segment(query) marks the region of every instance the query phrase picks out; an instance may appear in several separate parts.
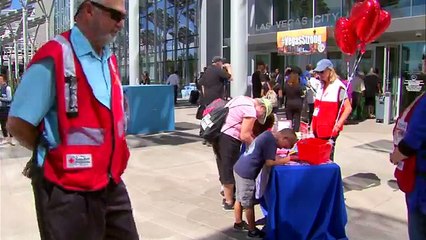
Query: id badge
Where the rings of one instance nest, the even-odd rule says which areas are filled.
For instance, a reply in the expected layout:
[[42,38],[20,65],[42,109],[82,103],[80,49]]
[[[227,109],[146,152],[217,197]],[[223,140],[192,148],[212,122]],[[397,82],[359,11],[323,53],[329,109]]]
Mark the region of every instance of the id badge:
[[65,168],[68,169],[75,169],[88,168],[92,168],[93,166],[92,154],[66,154],[66,159]]
[[313,114],[313,116],[318,116],[319,110],[319,108],[315,108]]

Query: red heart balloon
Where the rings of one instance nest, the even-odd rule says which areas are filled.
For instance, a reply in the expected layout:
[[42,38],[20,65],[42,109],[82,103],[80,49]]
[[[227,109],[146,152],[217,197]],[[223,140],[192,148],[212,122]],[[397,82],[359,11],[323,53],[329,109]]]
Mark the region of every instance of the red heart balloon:
[[391,14],[388,12],[384,10],[381,10],[380,13],[378,22],[373,32],[367,40],[366,43],[369,43],[375,40],[381,36],[391,24]]
[[334,34],[337,46],[341,49],[341,51],[345,53],[350,55],[354,54],[357,48],[357,38],[352,26],[350,20],[344,17],[341,17],[336,21],[335,30]]
[[370,38],[377,26],[380,14],[380,3],[376,0],[366,0],[362,2],[356,2],[353,6],[351,10],[350,19],[351,23],[358,38],[361,42],[366,42]]

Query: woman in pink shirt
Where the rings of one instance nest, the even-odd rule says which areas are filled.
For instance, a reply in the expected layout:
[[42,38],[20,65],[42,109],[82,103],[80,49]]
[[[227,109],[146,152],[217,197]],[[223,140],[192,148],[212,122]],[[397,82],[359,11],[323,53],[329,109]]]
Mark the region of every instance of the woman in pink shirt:
[[229,112],[217,142],[213,144],[213,149],[216,156],[217,165],[219,173],[219,179],[224,189],[224,194],[225,200],[223,203],[224,210],[233,210],[234,198],[233,194],[235,180],[233,174],[233,166],[238,159],[240,154],[241,143],[244,142],[247,146],[250,145],[254,138],[252,130],[255,122],[257,120],[262,124],[264,124],[268,115],[270,115],[272,111],[272,105],[270,100],[258,98],[254,99],[244,96],[239,96],[228,102],[226,106],[229,107]]

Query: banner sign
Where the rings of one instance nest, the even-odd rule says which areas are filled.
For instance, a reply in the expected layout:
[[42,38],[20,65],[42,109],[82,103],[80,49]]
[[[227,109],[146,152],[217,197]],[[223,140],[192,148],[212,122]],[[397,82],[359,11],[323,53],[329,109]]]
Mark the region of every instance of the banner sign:
[[298,55],[320,53],[324,53],[326,49],[327,33],[327,27],[320,27],[318,28],[313,28],[296,30],[288,31],[277,32],[277,49],[279,54],[294,55]]

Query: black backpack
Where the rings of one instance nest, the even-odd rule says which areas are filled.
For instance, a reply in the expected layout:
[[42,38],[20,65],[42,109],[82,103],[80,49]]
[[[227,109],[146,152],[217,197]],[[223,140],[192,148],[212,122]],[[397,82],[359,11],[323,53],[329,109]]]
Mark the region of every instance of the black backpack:
[[[219,106],[215,107],[211,112],[207,114],[201,119],[201,123],[200,136],[208,142],[211,143],[216,142],[222,131],[221,130],[225,122],[229,112],[229,109],[241,106],[251,106],[249,105],[243,104],[235,106],[228,107],[219,103]],[[223,131],[225,131],[236,126],[242,122],[239,122],[228,128]],[[227,101],[222,100],[224,105]]]
[[200,136],[206,140],[207,142],[211,143],[215,142],[221,133],[221,130],[226,120],[227,116],[229,112],[229,108],[224,106],[219,106],[203,117],[200,124],[201,125]]

